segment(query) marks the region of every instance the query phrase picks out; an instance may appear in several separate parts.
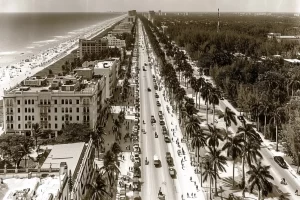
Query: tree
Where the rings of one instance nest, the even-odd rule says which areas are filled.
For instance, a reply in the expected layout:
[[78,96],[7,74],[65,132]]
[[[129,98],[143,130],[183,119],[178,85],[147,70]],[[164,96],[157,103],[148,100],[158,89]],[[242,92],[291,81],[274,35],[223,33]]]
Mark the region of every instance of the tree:
[[[213,105],[213,125],[214,127],[215,119],[215,105],[218,105],[219,103],[220,94],[219,90],[218,90],[214,87],[213,86],[209,92],[208,98],[209,102],[209,103]],[[207,119],[208,121],[208,118]]]
[[102,136],[106,135],[103,125],[98,124],[95,129],[93,136],[94,136],[93,139],[95,145],[97,149],[98,155],[98,160],[100,157],[100,149],[102,149],[102,145],[104,142],[104,137]]
[[88,142],[90,138],[91,135],[93,135],[93,131],[85,124],[73,123],[68,123],[70,124],[66,124],[62,130],[62,134],[57,136],[56,141],[58,143],[66,143],[83,142]]
[[235,114],[230,108],[226,107],[224,113],[219,116],[219,118],[224,118],[225,123],[226,127],[226,133],[228,138],[228,127],[232,126],[231,125],[231,121],[232,122],[236,125],[237,125],[237,122]]
[[236,159],[240,157],[242,155],[243,145],[244,147],[244,142],[242,134],[240,134],[232,137],[228,137],[228,139],[227,141],[222,148],[222,150],[227,150],[227,158],[230,155],[233,161],[233,188],[235,185],[234,177],[235,179],[234,173],[235,163]]
[[208,141],[207,142],[208,146],[213,147],[215,150],[219,145],[219,141],[224,141],[224,139],[220,132],[220,129],[219,129],[214,126],[212,126],[208,125],[208,126],[210,133],[209,135],[208,133],[207,139]]
[[217,189],[217,185],[218,171],[220,170],[222,172],[226,172],[224,165],[227,165],[227,158],[225,156],[221,155],[222,153],[222,151],[214,148],[209,147],[209,158],[215,172],[215,193],[216,197],[218,193]]
[[185,127],[187,139],[188,138],[191,136],[200,129],[200,123],[199,119],[193,116],[191,116],[186,124],[186,129]]
[[121,146],[116,142],[114,142],[111,148],[111,150],[116,156],[120,153],[122,152]]
[[91,193],[91,198],[89,199],[106,199],[108,196],[111,200],[112,196],[106,191],[107,186],[104,179],[101,177],[103,176],[102,174],[98,174],[95,179],[92,183],[87,185],[87,187],[90,193]]
[[[198,164],[202,165],[202,162],[200,162],[200,149],[201,147],[205,147],[206,145],[206,135],[203,131],[203,130],[199,128],[192,136],[192,138],[191,145],[193,149],[197,148],[197,154]],[[201,188],[202,186],[202,172],[201,174]],[[200,166],[201,168],[202,170],[202,166]]]
[[203,178],[204,183],[205,182],[209,179],[210,183],[209,181],[210,193],[210,200],[212,199],[211,196],[212,189],[211,189],[213,181],[214,181],[215,177],[219,178],[219,177],[218,173],[217,175],[213,167],[212,163],[211,163],[209,158],[206,158],[207,161],[206,162],[204,166],[204,170],[202,174]]
[[25,135],[8,134],[4,134],[0,136],[0,148],[3,153],[4,160],[8,160],[13,162],[17,168],[18,168],[21,161],[23,157],[27,155],[31,151],[34,146],[34,141],[29,137],[23,136]]
[[37,150],[37,147],[38,137],[42,134],[40,125],[38,124],[40,123],[36,123],[32,124],[32,136],[34,137],[35,141],[35,146]]
[[204,100],[206,105],[206,111],[207,125],[208,123],[208,106],[209,102],[210,92],[212,90],[212,86],[211,83],[207,82],[202,86],[202,87],[200,91],[201,92],[201,96]]
[[250,185],[250,192],[252,193],[253,190],[255,186],[257,187],[258,191],[258,200],[262,199],[261,198],[261,191],[263,196],[267,196],[268,194],[268,193],[272,192],[272,183],[267,180],[269,179],[274,180],[274,179],[271,175],[269,170],[270,168],[270,166],[262,166],[260,161],[256,164],[256,166],[252,165],[250,166],[250,170],[246,173],[251,176],[249,177],[248,182]]
[[270,115],[271,115],[270,123],[273,122],[274,122],[274,124],[276,131],[276,151],[278,151],[278,126],[280,126],[281,125],[283,121],[285,116],[284,109],[281,107],[277,107],[272,110]]

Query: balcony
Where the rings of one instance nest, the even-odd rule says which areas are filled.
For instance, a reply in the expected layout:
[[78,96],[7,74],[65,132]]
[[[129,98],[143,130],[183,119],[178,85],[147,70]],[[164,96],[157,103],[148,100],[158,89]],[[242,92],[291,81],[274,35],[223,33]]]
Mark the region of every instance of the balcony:
[[6,123],[14,123],[14,121],[10,119],[8,119],[7,118]]
[[8,107],[13,107],[15,105],[11,103],[6,103],[5,106]]
[[90,103],[88,102],[83,102],[83,105],[90,105]]
[[38,104],[39,107],[51,107],[51,104]]
[[85,111],[84,110],[83,115],[90,115],[90,112]]
[[13,111],[6,111],[6,113],[7,115],[12,114],[13,114]]
[[40,114],[41,117],[47,117],[48,115],[48,113],[42,112]]

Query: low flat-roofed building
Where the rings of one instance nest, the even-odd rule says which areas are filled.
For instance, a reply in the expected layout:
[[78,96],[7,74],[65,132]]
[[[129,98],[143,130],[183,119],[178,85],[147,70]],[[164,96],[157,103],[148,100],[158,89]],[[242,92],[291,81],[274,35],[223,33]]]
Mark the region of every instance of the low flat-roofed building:
[[122,22],[121,20],[121,23],[115,26],[113,30],[110,32],[113,34],[117,34],[128,33],[130,34],[134,25],[133,24],[132,22],[125,21],[127,20],[125,18]]
[[109,47],[115,47],[119,48],[126,47],[126,45],[125,40],[123,40],[116,38],[117,37],[112,35],[114,34],[110,33],[107,33],[109,34],[105,37],[104,38],[108,40],[108,43]]
[[[32,173],[30,174],[22,172],[18,172],[13,176],[21,178],[8,178],[11,174],[6,172],[4,182],[8,187],[9,191],[4,195],[4,200],[28,199],[43,200],[80,200],[84,198],[87,193],[87,185],[93,180],[95,169],[94,159],[95,151],[92,139],[88,143],[80,142],[81,143],[64,144],[54,145],[48,156],[40,168],[36,169],[29,169]],[[68,182],[72,179],[73,186],[71,191]]]
[[91,80],[93,77],[93,68],[90,68],[87,67],[83,68],[78,68],[74,69],[74,73],[75,73],[79,76],[80,76],[84,79]]
[[4,129],[5,133],[31,134],[31,128],[33,123],[39,123],[41,128],[53,132],[52,137],[57,135],[58,131],[64,128],[66,123],[82,123],[87,125],[91,128],[94,128],[100,116],[99,111],[106,97],[106,77],[100,76],[91,80],[87,80],[75,74],[76,75],[56,76],[52,78],[47,78],[46,86],[32,87],[26,85],[14,88],[4,92],[3,102],[4,118]]

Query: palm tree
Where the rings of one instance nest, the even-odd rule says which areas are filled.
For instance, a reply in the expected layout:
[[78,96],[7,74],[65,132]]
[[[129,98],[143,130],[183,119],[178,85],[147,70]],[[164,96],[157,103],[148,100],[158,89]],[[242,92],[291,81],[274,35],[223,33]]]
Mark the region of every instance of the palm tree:
[[242,152],[244,144],[243,135],[241,134],[230,137],[229,136],[227,141],[222,148],[222,150],[227,150],[227,157],[231,156],[231,157],[233,161],[233,186],[234,188],[235,184],[234,178],[235,178],[234,174],[235,162],[242,154]]
[[[214,87],[212,88],[211,89],[209,93],[208,100],[209,98],[209,103],[213,105],[213,125],[214,127],[215,119],[215,105],[218,105],[219,104],[220,92]],[[207,119],[208,121],[208,118]]]
[[200,129],[200,123],[199,119],[193,116],[191,116],[186,124],[186,126],[185,130],[187,138],[189,138],[189,136],[191,136]]
[[207,125],[208,123],[208,108],[209,100],[210,92],[212,88],[212,84],[208,82],[205,82],[205,83],[202,87],[200,91],[201,91],[201,96],[204,100],[206,105],[206,113]]
[[264,118],[264,136],[266,136],[267,120],[267,116],[269,115],[271,106],[270,102],[264,101],[259,107],[259,114],[262,114],[263,112]]
[[215,172],[215,196],[217,196],[218,195],[217,186],[218,171],[220,170],[222,172],[226,172],[224,165],[227,165],[227,159],[226,157],[222,155],[222,150],[209,147],[208,146],[209,150],[209,155],[210,161],[212,165]]
[[207,161],[204,166],[204,170],[202,174],[203,178],[204,183],[205,182],[209,179],[210,183],[209,181],[210,193],[210,200],[212,200],[211,195],[212,189],[211,189],[213,181],[214,181],[215,177],[219,178],[219,175],[217,174],[216,173],[211,162],[210,162],[208,158]]
[[235,114],[230,108],[226,107],[223,115],[222,113],[219,117],[220,120],[220,118],[224,118],[224,119],[226,126],[226,132],[228,138],[228,127],[232,126],[231,125],[231,121],[232,122],[236,125],[237,125],[237,121],[235,115]]
[[111,150],[116,156],[120,153],[122,152],[121,146],[116,142],[114,142],[111,148]]
[[[197,148],[197,155],[198,163],[200,163],[200,167],[202,170],[202,162],[200,162],[200,148],[206,146],[206,135],[203,131],[202,129],[198,129],[192,136],[192,138],[191,145],[193,149]],[[202,186],[202,181],[203,183],[202,178],[202,172],[201,175],[201,188]]]
[[219,129],[214,126],[209,126],[208,124],[208,126],[210,133],[209,135],[208,133],[207,139],[208,141],[207,142],[208,146],[213,147],[215,150],[219,145],[219,141],[224,141],[224,139],[220,132],[220,129]]
[[262,199],[261,198],[261,191],[263,196],[267,196],[268,194],[268,193],[272,192],[272,184],[268,179],[274,180],[270,173],[270,166],[262,166],[261,162],[258,162],[256,166],[252,165],[251,166],[250,170],[246,173],[251,176],[249,177],[248,182],[250,186],[250,192],[252,193],[253,190],[255,186],[257,187],[258,191],[258,200]]
[[[206,84],[205,78],[201,76],[197,79],[197,85],[198,89],[197,87],[196,91],[200,92],[202,87]],[[199,95],[199,107],[200,109],[200,105],[201,95]]]
[[278,151],[278,125],[279,127],[282,123],[285,113],[283,108],[281,107],[277,107],[271,112],[270,116],[271,114],[270,124],[273,120],[275,126],[276,132],[276,151]]
[[36,150],[37,150],[38,145],[37,147],[38,138],[41,134],[41,128],[39,124],[40,123],[36,123],[32,124],[32,136],[33,136],[35,140],[35,144]]
[[97,148],[98,156],[98,160],[100,156],[100,150],[102,147],[102,145],[104,142],[105,141],[103,136],[106,135],[105,131],[103,126],[98,124],[95,129],[94,136],[94,141],[95,145]]
[[87,187],[90,193],[91,193],[91,197],[88,199],[106,199],[108,196],[111,200],[112,196],[106,191],[107,187],[106,182],[103,178],[102,175],[98,174],[94,181],[90,184],[87,185]]

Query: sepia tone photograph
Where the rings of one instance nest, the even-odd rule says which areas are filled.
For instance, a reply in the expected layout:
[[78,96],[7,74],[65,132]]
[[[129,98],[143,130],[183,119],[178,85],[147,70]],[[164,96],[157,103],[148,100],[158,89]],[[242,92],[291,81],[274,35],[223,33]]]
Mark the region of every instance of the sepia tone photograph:
[[86,0],[0,0],[0,199],[5,200],[237,200],[300,200],[300,0]]

